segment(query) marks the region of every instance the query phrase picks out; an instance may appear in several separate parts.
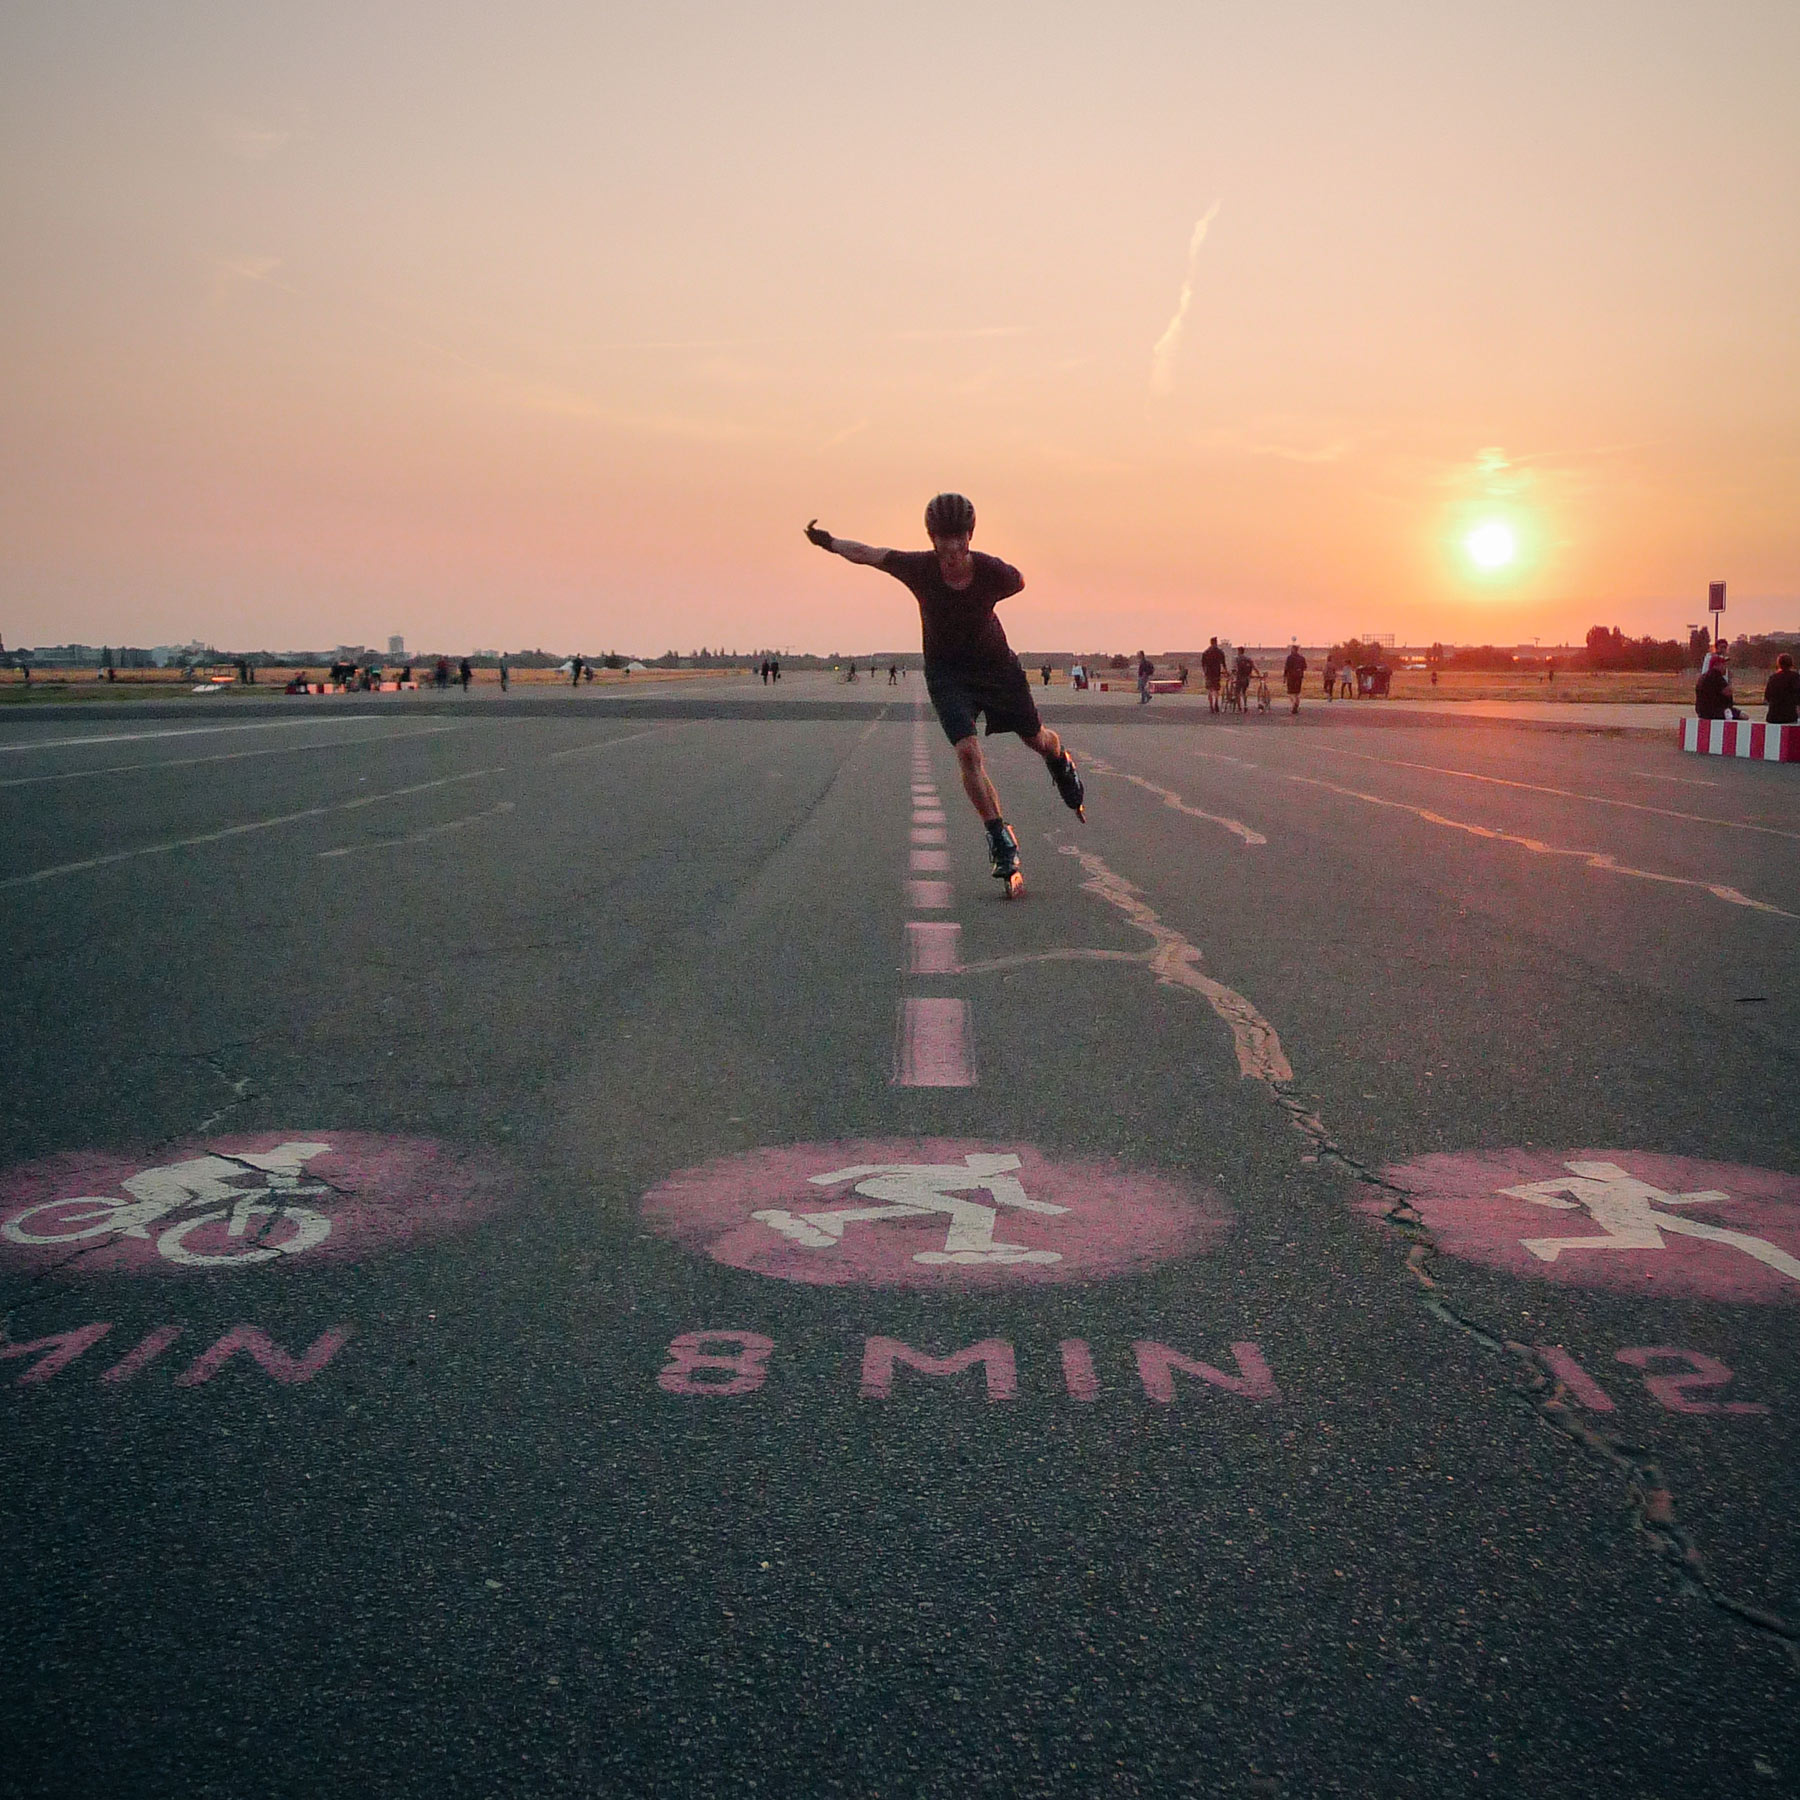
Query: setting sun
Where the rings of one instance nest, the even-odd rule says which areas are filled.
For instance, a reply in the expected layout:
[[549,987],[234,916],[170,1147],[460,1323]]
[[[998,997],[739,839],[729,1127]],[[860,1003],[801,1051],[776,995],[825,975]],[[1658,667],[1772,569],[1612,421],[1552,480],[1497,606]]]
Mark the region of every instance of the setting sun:
[[1516,543],[1513,531],[1503,523],[1491,522],[1474,529],[1465,540],[1465,546],[1472,560],[1480,567],[1486,569],[1497,569],[1511,562],[1516,554]]

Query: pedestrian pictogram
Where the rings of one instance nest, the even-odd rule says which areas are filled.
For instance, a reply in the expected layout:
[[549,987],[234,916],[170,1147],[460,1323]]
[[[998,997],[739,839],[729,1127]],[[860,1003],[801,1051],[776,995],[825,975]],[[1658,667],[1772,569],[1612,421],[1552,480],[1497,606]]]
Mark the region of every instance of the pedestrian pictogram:
[[[1061,1262],[1061,1251],[998,1241],[995,1234],[1002,1206],[1049,1216],[1065,1215],[1070,1208],[1028,1197],[1016,1174],[1022,1160],[1016,1155],[970,1153],[958,1164],[887,1163],[858,1165],[807,1178],[812,1186],[827,1187],[854,1181],[854,1193],[882,1204],[802,1213],[772,1208],[751,1215],[806,1249],[822,1249],[840,1244],[849,1226],[941,1214],[949,1220],[943,1247],[912,1251],[916,1263],[965,1265]],[[991,1204],[967,1196],[977,1193],[988,1194]]]
[[[1561,1284],[1738,1301],[1800,1303],[1800,1179],[1773,1171],[1648,1153],[1586,1150],[1561,1153],[1509,1151],[1427,1157],[1387,1172],[1388,1179],[1405,1190],[1439,1248],[1447,1254]],[[1385,1204],[1371,1200],[1362,1210],[1385,1212]]]
[[795,1283],[917,1288],[1090,1281],[1143,1271],[1173,1257],[1195,1254],[1219,1242],[1229,1219],[1222,1203],[1169,1178],[1129,1171],[1107,1163],[1052,1161],[1033,1148],[933,1140],[799,1144],[751,1152],[673,1175],[644,1198],[644,1218],[656,1232],[724,1264]]

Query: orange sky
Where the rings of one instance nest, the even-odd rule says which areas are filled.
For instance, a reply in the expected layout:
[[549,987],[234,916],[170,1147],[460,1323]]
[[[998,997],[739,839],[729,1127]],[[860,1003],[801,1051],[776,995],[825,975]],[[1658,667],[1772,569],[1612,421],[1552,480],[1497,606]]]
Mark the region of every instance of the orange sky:
[[[915,614],[898,585],[809,549],[805,520],[875,543],[921,543],[924,499],[955,486],[979,506],[977,544],[1021,565],[1029,585],[1004,614],[1020,646],[1136,649],[1391,629],[1409,640],[1577,639],[1595,621],[1669,636],[1701,616],[1708,579],[1731,581],[1730,630],[1800,628],[1800,6],[1778,3],[1256,4],[547,4],[68,5],[29,0],[0,14],[0,624],[6,643],[214,641],[224,648],[380,643],[397,630],[415,647],[866,649],[916,640]],[[1516,560],[1483,575],[1460,540],[1496,518],[1515,532]]]

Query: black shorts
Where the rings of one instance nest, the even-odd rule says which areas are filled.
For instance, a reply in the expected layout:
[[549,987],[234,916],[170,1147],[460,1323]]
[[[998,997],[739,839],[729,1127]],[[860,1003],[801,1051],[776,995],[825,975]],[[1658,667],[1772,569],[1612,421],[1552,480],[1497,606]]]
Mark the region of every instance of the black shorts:
[[1024,669],[1015,656],[1005,663],[980,666],[927,665],[924,673],[927,690],[944,731],[953,745],[975,734],[978,715],[985,715],[987,735],[1012,731],[1026,737],[1036,736],[1042,725]]

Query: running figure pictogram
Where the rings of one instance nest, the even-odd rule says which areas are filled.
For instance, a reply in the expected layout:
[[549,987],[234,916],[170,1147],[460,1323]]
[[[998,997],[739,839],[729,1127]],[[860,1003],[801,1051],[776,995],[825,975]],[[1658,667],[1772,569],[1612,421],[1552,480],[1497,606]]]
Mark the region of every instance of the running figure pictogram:
[[1012,731],[1043,758],[1064,803],[1084,819],[1084,786],[1057,733],[1041,723],[1024,669],[1009,645],[994,609],[1000,601],[1020,592],[1025,584],[1019,571],[995,557],[970,551],[976,513],[971,502],[959,494],[941,493],[926,506],[925,527],[934,547],[929,551],[895,551],[832,536],[814,520],[804,529],[809,541],[852,562],[881,569],[905,584],[916,597],[921,611],[925,680],[928,694],[957,756],[964,789],[988,831],[992,872],[1012,898],[1024,891],[1017,835],[1005,819],[976,734],[977,718],[985,713],[987,734]]
[[[969,1153],[960,1164],[860,1164],[809,1178],[812,1185],[827,1187],[853,1180],[853,1192],[878,1204],[799,1213],[784,1209],[758,1210],[750,1216],[805,1249],[828,1249],[840,1244],[850,1225],[942,1215],[950,1219],[943,1248],[915,1252],[911,1260],[923,1264],[981,1265],[1061,1262],[1061,1253],[998,1241],[995,1236],[1001,1206],[1048,1216],[1065,1214],[1070,1208],[1029,1198],[1015,1173],[1021,1166],[1020,1156],[1000,1153]],[[992,1204],[962,1196],[985,1192]]]
[[1658,1208],[1724,1203],[1732,1196],[1716,1189],[1672,1194],[1638,1178],[1614,1162],[1574,1160],[1564,1163],[1569,1175],[1500,1189],[1508,1196],[1556,1210],[1585,1210],[1604,1235],[1522,1239],[1522,1247],[1544,1262],[1554,1262],[1565,1253],[1665,1249],[1664,1232],[1725,1245],[1800,1283],[1800,1261],[1767,1240],[1663,1211]]

